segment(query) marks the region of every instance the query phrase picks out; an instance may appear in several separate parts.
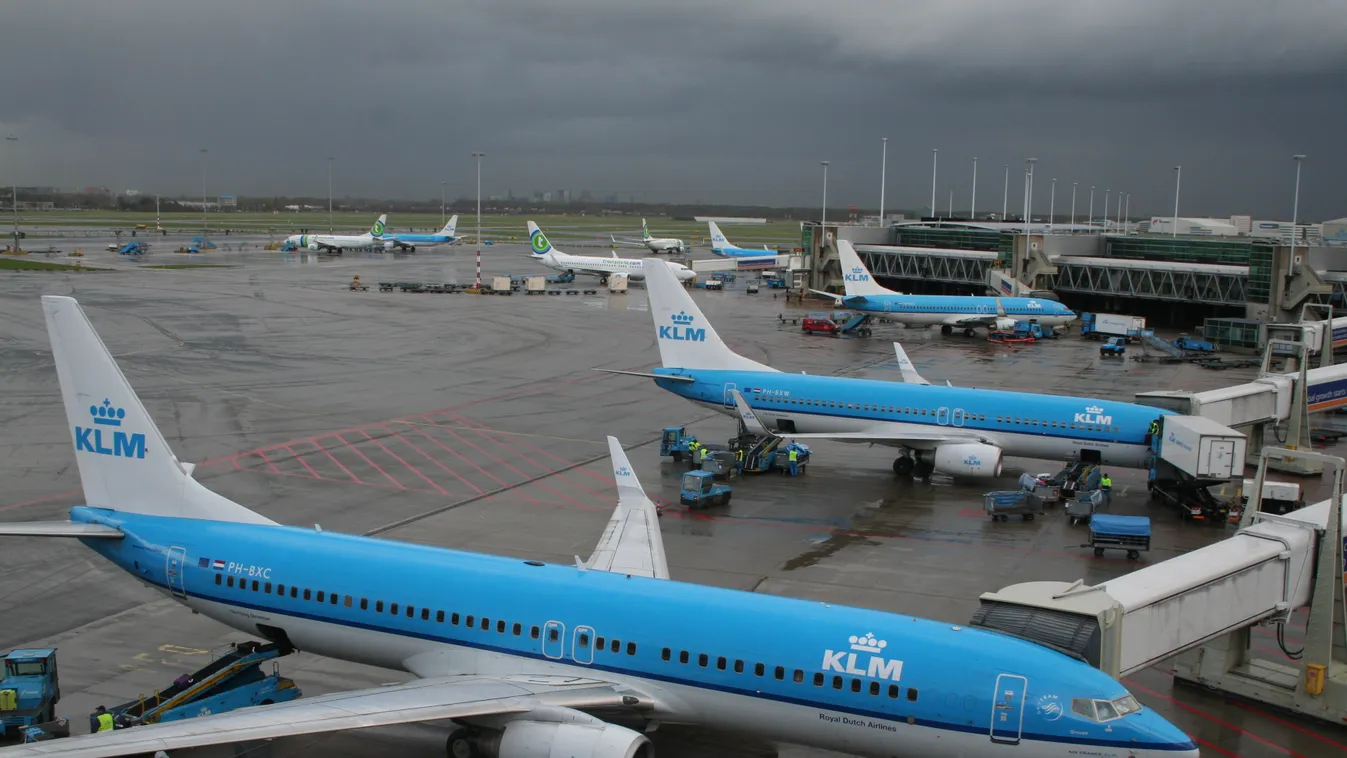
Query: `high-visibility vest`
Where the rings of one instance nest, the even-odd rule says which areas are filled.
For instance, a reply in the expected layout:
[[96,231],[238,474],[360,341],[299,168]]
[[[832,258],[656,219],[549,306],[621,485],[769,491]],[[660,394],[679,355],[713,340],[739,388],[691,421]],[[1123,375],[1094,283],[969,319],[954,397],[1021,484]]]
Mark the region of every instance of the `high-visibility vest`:
[[798,458],[798,452],[794,449],[788,450],[788,458],[789,462],[797,462]]
[[708,448],[700,448],[701,458],[704,462],[709,456],[710,452]]
[[114,730],[114,720],[112,715],[108,713],[102,713],[97,717],[98,725],[98,732],[109,731]]
[[744,451],[741,449],[739,449],[736,454],[737,460],[742,462],[744,458]]
[[1101,487],[1106,488],[1111,488],[1112,483],[1111,478],[1107,477],[1103,477],[1101,480]]

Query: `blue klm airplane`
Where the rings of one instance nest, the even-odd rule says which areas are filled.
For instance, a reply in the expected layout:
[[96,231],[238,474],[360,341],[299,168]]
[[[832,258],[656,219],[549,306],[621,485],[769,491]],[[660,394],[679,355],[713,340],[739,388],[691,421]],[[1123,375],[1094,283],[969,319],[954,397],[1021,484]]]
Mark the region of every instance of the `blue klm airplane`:
[[1076,314],[1056,300],[1020,297],[917,295],[899,293],[878,285],[850,242],[846,240],[837,240],[836,244],[843,273],[845,296],[814,290],[816,294],[834,299],[838,306],[872,314],[878,318],[911,326],[940,326],[943,334],[947,335],[960,328],[971,337],[976,326],[994,329],[1011,329],[1016,321],[1036,320],[1045,327],[1060,326],[1076,318]]
[[408,672],[417,678],[407,683],[350,691],[149,726],[1,749],[0,756],[112,756],[404,723],[452,721],[446,745],[449,756],[651,758],[654,750],[646,734],[662,723],[691,724],[881,758],[1113,755],[1144,758],[1197,756],[1194,742],[1159,715],[1140,706],[1121,684],[1085,662],[1033,643],[1000,634],[883,612],[670,581],[656,513],[616,438],[608,438],[619,503],[592,557],[572,567],[280,525],[207,489],[176,458],[74,299],[48,296],[42,302],[87,505],[72,508],[69,522],[0,523],[0,535],[76,538],[139,581],[195,611],[241,631],[322,655]]
[[653,378],[657,385],[694,402],[740,418],[758,433],[787,437],[889,445],[903,451],[893,464],[896,474],[926,477],[935,472],[968,477],[996,477],[1001,473],[1003,454],[1058,461],[1071,458],[1133,468],[1143,467],[1148,454],[1147,435],[1150,422],[1168,411],[1129,403],[1088,398],[785,373],[737,354],[724,344],[684,287],[651,260],[646,261],[647,284],[662,363],[653,373],[605,371]]
[[749,259],[764,259],[768,258],[775,260],[777,256],[776,252],[764,246],[762,250],[741,248],[730,243],[715,222],[711,220],[709,227],[711,238],[711,249],[713,254],[722,257]]
[[388,251],[397,248],[414,252],[418,246],[425,247],[434,247],[447,244],[452,244],[457,241],[456,230],[458,215],[456,214],[450,218],[444,227],[437,234],[383,234],[378,239]]

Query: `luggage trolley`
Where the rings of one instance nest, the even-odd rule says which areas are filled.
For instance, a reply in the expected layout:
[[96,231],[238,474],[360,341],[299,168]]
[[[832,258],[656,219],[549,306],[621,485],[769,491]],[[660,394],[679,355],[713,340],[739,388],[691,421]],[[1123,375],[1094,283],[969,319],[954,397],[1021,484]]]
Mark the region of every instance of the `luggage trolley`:
[[1151,523],[1149,518],[1144,517],[1097,514],[1090,520],[1090,542],[1082,547],[1093,547],[1095,556],[1102,556],[1105,549],[1115,549],[1126,550],[1127,558],[1133,560],[1138,559],[1141,551],[1148,551],[1150,547],[1151,533]]

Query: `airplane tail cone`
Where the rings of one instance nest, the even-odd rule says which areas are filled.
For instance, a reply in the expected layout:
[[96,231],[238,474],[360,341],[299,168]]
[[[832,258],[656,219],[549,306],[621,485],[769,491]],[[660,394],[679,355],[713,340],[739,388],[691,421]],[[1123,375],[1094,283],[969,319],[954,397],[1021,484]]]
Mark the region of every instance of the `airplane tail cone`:
[[234,522],[270,524],[274,522],[205,488],[190,477],[191,466],[178,461],[98,334],[93,329],[78,302],[69,297],[43,296],[42,303],[64,404],[73,435],[77,462],[87,505],[133,513]]

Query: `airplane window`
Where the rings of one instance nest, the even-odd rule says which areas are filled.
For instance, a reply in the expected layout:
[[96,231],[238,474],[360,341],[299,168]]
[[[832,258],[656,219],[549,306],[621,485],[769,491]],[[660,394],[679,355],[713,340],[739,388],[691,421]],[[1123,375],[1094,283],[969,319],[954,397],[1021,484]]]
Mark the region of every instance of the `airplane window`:
[[330,604],[334,605],[338,605],[340,597],[337,593],[330,593],[329,597],[330,599]]
[[362,598],[360,602],[360,610],[368,610],[368,598]]
[[1072,700],[1072,712],[1091,720],[1095,720],[1096,716],[1094,708],[1094,702],[1087,699],[1077,698]]
[[408,604],[405,608],[406,617],[413,618],[415,614],[415,608]]
[[744,661],[736,659],[734,663],[734,672],[741,675],[744,671]]
[[272,591],[272,585],[270,582],[266,582],[264,586],[264,592],[269,595]]
[[1099,721],[1106,721],[1118,718],[1120,717],[1117,711],[1109,701],[1097,700],[1095,703]]
[[601,651],[605,649],[606,645],[606,638],[600,636],[596,638],[596,649]]
[[307,588],[303,592],[303,599],[307,601],[311,599],[311,590]]
[[536,626],[531,626],[530,637],[535,640],[539,638],[540,633],[540,629]]
[[796,683],[804,683],[804,674],[803,670],[795,669],[793,676],[793,681]]
[[756,663],[754,669],[754,674],[760,677],[765,675],[765,665],[762,663]]
[[685,651],[680,651],[679,660],[681,664],[687,664],[689,661],[689,652]]
[[278,584],[276,587],[276,593],[280,596],[284,596],[286,593],[286,586],[282,584]]
[[465,620],[465,626],[470,628],[475,626],[475,617],[472,615],[468,615]]
[[872,696],[878,696],[880,693],[880,684],[875,681],[871,681],[869,688],[869,694]]
[[398,613],[399,603],[389,603],[389,613],[393,615],[397,615]]
[[297,597],[298,592],[298,588],[294,586],[290,586],[289,594],[292,599]]
[[834,676],[832,681],[832,685],[833,689],[837,690],[841,690],[843,687],[843,678],[840,676]]
[[436,614],[436,619],[437,623],[443,623],[445,620],[445,612],[442,610],[438,610]]
[[[459,625],[460,617],[458,613],[451,613],[450,618],[450,623],[453,625]],[[537,635],[535,633],[534,637],[535,639]]]
[[428,608],[423,607],[421,610],[421,620],[428,621],[430,617],[430,612]]
[[380,600],[376,602],[376,606],[375,608],[376,612],[382,613],[384,610],[384,601]]
[[[325,592],[320,590],[316,594],[316,600],[319,604],[325,601]],[[306,590],[306,595],[308,594]],[[308,597],[305,598],[308,599]]]
[[861,681],[857,678],[851,678],[851,691],[855,693],[861,692]]
[[548,633],[549,640],[555,642],[559,640],[559,633],[558,629],[554,628],[549,628]]
[[521,636],[522,632],[522,625],[519,623],[514,623],[512,628],[512,632],[514,636]]
[[671,657],[671,650],[668,648],[663,648],[661,652],[661,659],[665,661],[669,661]]
[[483,616],[480,620],[480,628],[483,630],[488,630],[490,626],[489,618]]
[[815,673],[813,678],[813,682],[814,686],[819,687],[823,686],[825,677],[822,673]]
[[717,658],[717,669],[722,671],[726,670],[727,664],[727,659],[722,656]]
[[909,687],[906,692],[907,700],[915,702],[918,698],[918,690],[915,688],[911,688]]
[[256,592],[257,591],[259,590],[259,581],[257,580],[253,580],[252,583],[252,591]]
[[897,699],[899,695],[900,689],[898,685],[891,684],[888,688],[888,697],[891,699]]
[[634,656],[636,653],[636,643],[632,642],[627,642],[627,654],[630,656]]
[[1112,703],[1121,717],[1141,710],[1141,706],[1130,694],[1121,698],[1112,701]]
[[247,585],[248,583],[246,579],[240,579],[238,584],[238,588],[244,591],[247,591],[248,587]]
[[350,596],[344,596],[344,606],[347,608],[351,608],[353,604],[353,598]]
[[589,636],[583,633],[578,636],[579,647],[588,647],[589,643]]
[[774,669],[774,675],[775,679],[780,680],[784,680],[785,671],[784,667],[780,666],[776,666]]
[[615,654],[620,652],[621,648],[621,644],[619,640],[613,639],[610,643],[610,652]]
[[698,659],[698,665],[701,667],[706,667],[709,662],[709,658],[707,654],[699,654]]
[[221,585],[223,581],[223,575],[216,572],[215,577],[215,585]]

